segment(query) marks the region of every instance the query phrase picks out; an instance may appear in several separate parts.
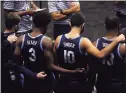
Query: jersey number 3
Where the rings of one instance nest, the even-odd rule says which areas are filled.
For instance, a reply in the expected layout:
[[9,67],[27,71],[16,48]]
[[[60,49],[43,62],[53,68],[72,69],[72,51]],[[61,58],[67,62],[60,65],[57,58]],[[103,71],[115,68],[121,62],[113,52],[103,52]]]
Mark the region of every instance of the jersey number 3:
[[73,64],[75,61],[75,55],[73,51],[70,51],[64,50],[64,59],[65,63],[68,63]]
[[29,52],[31,55],[29,58],[30,61],[35,62],[36,60],[36,56],[34,48],[30,48],[29,51]]

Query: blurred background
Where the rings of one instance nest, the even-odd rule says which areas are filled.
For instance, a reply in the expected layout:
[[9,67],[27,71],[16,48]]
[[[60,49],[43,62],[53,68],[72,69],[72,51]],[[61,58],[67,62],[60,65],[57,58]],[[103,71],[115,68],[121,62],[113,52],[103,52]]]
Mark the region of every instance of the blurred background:
[[[114,15],[116,14],[114,2],[106,1],[80,1],[81,11],[85,16],[86,17],[86,21],[84,33],[81,35],[86,37],[88,38],[92,41],[94,41],[98,38],[103,36],[104,34],[105,36],[106,31],[104,27],[104,21],[106,17],[106,16],[110,15]],[[35,2],[37,5],[38,6],[41,8],[47,8],[48,11],[48,5],[47,1],[35,1]],[[2,24],[1,25],[1,30],[3,31],[5,26],[4,23],[4,16],[3,5],[3,1],[1,4],[1,18],[2,16],[1,20]],[[49,25],[48,27],[47,36],[52,37],[53,33],[52,35],[53,26],[52,23],[53,25],[53,20]]]

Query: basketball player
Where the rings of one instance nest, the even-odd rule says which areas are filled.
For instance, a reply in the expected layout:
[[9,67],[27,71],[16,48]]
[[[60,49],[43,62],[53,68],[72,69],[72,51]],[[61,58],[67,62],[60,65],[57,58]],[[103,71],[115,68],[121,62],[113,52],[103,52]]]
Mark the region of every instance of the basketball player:
[[[20,69],[21,72],[24,73],[25,77],[24,84],[24,93],[50,93],[52,90],[52,74],[50,70],[53,69],[59,71],[63,73],[75,73],[80,71],[81,73],[81,70],[70,70],[59,68],[59,67],[54,65],[53,62],[53,55],[52,51],[53,47],[52,44],[52,40],[45,36],[43,35],[45,34],[47,30],[47,26],[51,20],[50,14],[44,11],[39,11],[38,13],[37,11],[33,17],[33,22],[35,26],[35,27],[32,32],[24,35],[20,37],[19,38],[17,41],[16,47],[13,59],[13,61],[20,65],[20,60],[23,59],[24,61],[24,66],[21,66]],[[22,55],[22,59],[21,57]]]
[[16,37],[15,33],[17,29],[18,28],[16,28],[21,18],[19,18],[21,17],[17,15],[12,13],[9,13],[6,18],[5,20],[5,24],[6,28],[5,29],[3,33],[2,31],[1,39],[2,43],[1,41],[1,52],[2,56],[1,54],[2,61],[1,59],[2,65],[2,92],[5,93],[15,93],[19,92],[20,93],[21,91],[21,87],[20,78],[21,80],[20,73],[16,71],[18,70],[14,70],[12,65],[14,64],[8,65],[9,61],[12,61],[12,57],[15,47],[15,43],[17,39],[17,35]]
[[[98,71],[97,88],[97,92],[100,93],[124,93],[124,84],[125,76],[124,59],[126,51],[126,43],[119,43],[109,55],[104,58],[105,59],[100,60],[100,67]],[[101,50],[106,47],[113,41],[116,39],[119,33],[119,21],[118,17],[114,16],[108,16],[105,20],[105,26],[107,30],[107,32],[106,36],[98,39],[97,40],[95,43],[95,46],[100,50]]]
[[[54,53],[56,53],[57,59],[57,61],[60,67],[71,70],[73,69],[80,68],[85,68],[86,70],[87,63],[85,61],[85,55],[87,51],[90,54],[99,58],[102,58],[109,54],[119,42],[125,39],[124,35],[121,35],[115,39],[112,43],[105,48],[100,51],[93,45],[89,39],[81,37],[80,35],[83,31],[84,30],[85,18],[83,14],[79,13],[75,13],[71,18],[70,23],[71,27],[71,31],[67,34],[62,35],[57,37],[57,38],[54,45]],[[84,93],[86,90],[86,78],[84,78],[85,74],[83,73],[82,75],[82,73],[78,75],[71,75],[60,74],[58,85],[58,90],[56,90],[60,93]]]

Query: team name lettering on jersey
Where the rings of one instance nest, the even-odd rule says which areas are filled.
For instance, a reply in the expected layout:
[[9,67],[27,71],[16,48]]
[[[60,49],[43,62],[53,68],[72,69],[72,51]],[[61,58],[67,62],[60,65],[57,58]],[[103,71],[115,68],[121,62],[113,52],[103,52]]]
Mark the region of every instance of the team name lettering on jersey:
[[75,44],[67,42],[65,42],[63,43],[64,47],[69,47],[74,48],[75,46]]
[[28,40],[27,43],[29,45],[36,45],[37,43],[37,41],[33,40]]

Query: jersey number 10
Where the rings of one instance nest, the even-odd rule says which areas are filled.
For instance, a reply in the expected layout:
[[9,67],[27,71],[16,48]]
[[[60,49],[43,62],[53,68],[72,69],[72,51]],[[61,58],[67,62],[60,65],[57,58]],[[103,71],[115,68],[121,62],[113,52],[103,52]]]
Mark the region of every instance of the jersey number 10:
[[65,63],[68,63],[73,64],[75,61],[75,55],[73,51],[70,51],[64,50],[64,59]]

